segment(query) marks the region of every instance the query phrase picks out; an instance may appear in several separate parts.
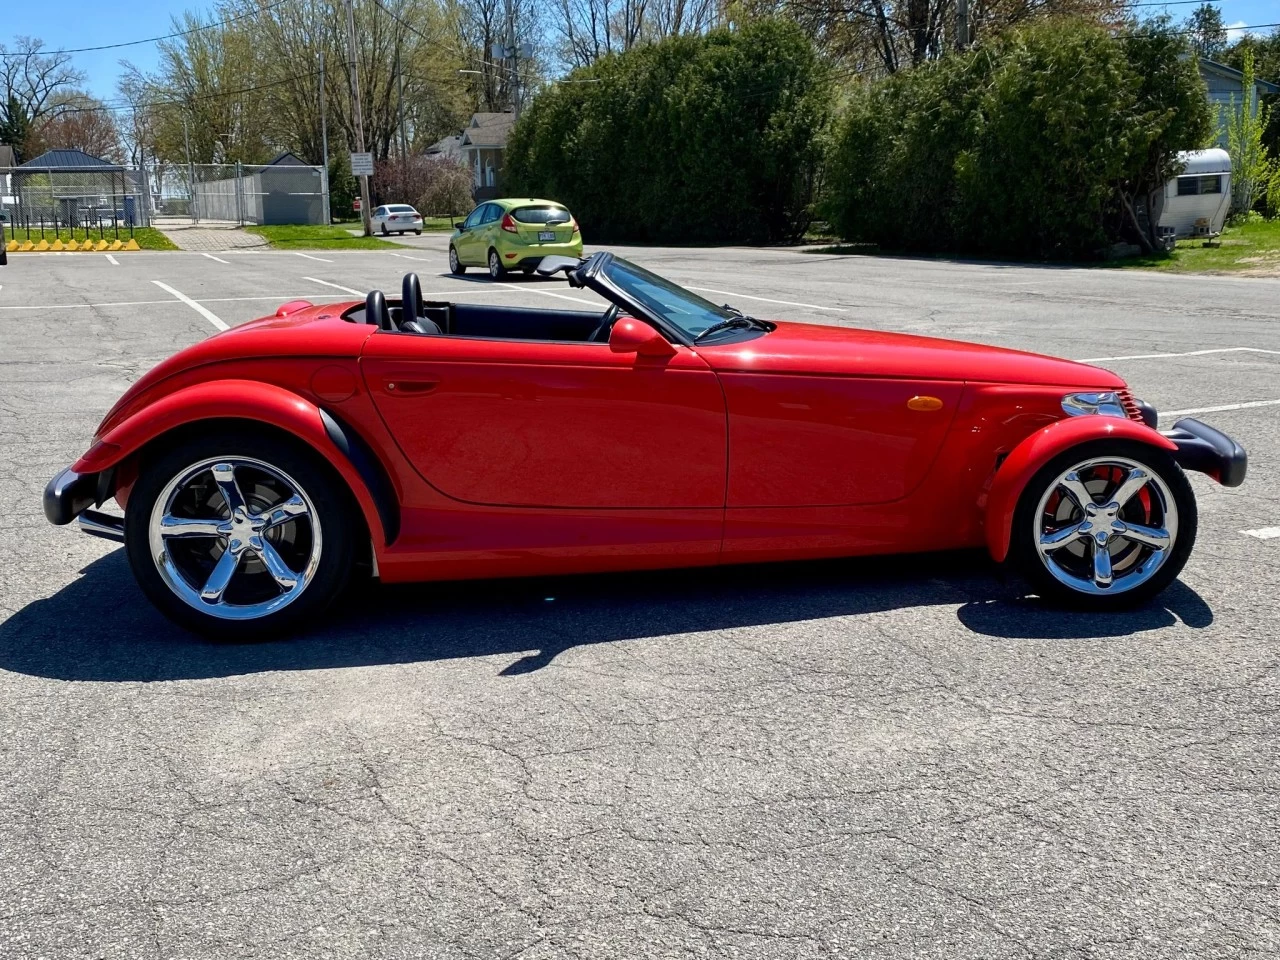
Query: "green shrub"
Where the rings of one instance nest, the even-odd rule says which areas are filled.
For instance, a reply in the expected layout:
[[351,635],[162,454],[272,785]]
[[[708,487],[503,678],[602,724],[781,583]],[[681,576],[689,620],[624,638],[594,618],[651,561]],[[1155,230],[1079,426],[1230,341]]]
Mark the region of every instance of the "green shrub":
[[572,208],[590,239],[662,242],[766,242],[796,238],[806,227],[822,151],[821,136],[829,115],[830,93],[825,71],[811,43],[793,23],[768,19],[703,35],[676,37],[605,59],[572,75],[538,97],[522,116],[508,142],[504,173],[508,192],[557,199]]
[[[1078,258],[1091,256],[1125,234],[1137,235],[1138,209],[1153,209],[1165,181],[1175,171],[1177,151],[1201,146],[1209,130],[1209,110],[1194,61],[1179,59],[1186,39],[1158,23],[1130,39],[1113,38],[1100,28],[1076,22],[1048,21],[1007,33],[988,46],[897,74],[857,94],[839,124],[832,151],[827,215],[842,236],[891,248],[1027,258]],[[1139,240],[1153,244],[1153,226]]]

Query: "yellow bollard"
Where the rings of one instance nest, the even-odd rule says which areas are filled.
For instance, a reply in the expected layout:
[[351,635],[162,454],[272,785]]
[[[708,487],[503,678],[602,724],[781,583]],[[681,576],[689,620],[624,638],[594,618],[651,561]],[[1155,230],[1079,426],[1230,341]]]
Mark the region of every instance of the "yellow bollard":
[[34,246],[31,240],[28,239],[22,243],[19,249],[22,252],[29,252],[33,250]]
[[128,251],[136,251],[141,249],[136,240],[131,238],[122,249]]
[[94,248],[94,241],[90,238],[87,237],[81,244],[79,249],[83,252],[91,252]]
[[74,249],[74,247],[65,247],[60,239],[56,238],[55,239],[48,249],[52,251],[61,251],[65,249]]
[[7,242],[6,249],[9,252],[16,252],[19,248],[19,242],[13,239],[12,239]]
[[96,251],[100,252],[105,251],[108,247],[108,242],[104,239],[100,239],[95,247]]
[[123,245],[119,239],[115,239],[115,240],[111,242],[108,248],[111,251],[117,251],[121,249]]
[[50,246],[47,240],[42,239],[35,245],[34,250],[37,252],[44,252],[49,250]]

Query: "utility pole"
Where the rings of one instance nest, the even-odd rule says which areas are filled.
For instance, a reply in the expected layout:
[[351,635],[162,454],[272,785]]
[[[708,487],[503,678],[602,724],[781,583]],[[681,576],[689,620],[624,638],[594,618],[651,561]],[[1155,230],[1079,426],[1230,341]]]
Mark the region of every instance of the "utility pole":
[[327,103],[325,79],[324,49],[322,45],[319,55],[319,78],[318,89],[322,144],[322,196],[324,207],[325,224],[331,223],[331,214],[328,181],[329,159],[327,132]]
[[193,222],[198,222],[196,199],[196,188],[194,166],[192,162],[190,144],[188,123],[185,114],[183,118],[184,137],[188,167],[189,183],[189,215]]
[[[365,153],[365,144],[357,67],[356,40],[354,13],[354,0],[346,0],[351,85],[353,100],[352,113],[357,153]],[[361,208],[364,236],[372,235],[369,182],[368,176],[362,174],[360,178],[361,190]]]
[[514,115],[518,120],[520,109],[519,82],[519,52],[516,41],[513,6],[513,0],[505,0],[505,8],[507,31],[505,52],[509,58],[511,74],[512,92],[512,106]]
[[956,19],[956,50],[965,50],[969,45],[969,0],[957,0]]
[[396,72],[398,92],[398,103],[399,129],[401,145],[401,162],[407,165],[408,159],[408,153],[404,109],[403,78],[399,50],[397,50],[396,59]]

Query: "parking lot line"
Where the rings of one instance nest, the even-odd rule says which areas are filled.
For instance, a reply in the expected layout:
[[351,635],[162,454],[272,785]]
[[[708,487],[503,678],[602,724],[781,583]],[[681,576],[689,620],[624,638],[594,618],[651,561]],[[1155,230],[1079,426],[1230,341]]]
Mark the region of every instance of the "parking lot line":
[[295,252],[295,255],[320,262],[331,263],[334,261],[328,259],[316,257],[311,255],[299,252]]
[[408,255],[397,253],[391,253],[390,256],[424,262],[430,262],[427,258]]
[[327,281],[305,275],[302,279],[325,285],[362,298],[366,297],[366,293],[358,290]]
[[113,255],[109,253],[105,255],[107,260],[114,265],[119,265],[119,263]]
[[1198,408],[1192,408],[1163,412],[1159,414],[1160,419],[1173,418],[1175,417],[1250,409],[1280,405],[1280,399],[1254,401]]
[[1250,347],[1229,347],[1180,352],[1158,353],[1135,355],[1087,358],[1077,361],[1084,363],[1093,363],[1115,361],[1153,359],[1198,356],[1239,352],[1249,352],[1274,355],[1280,355],[1280,350],[1274,350]]
[[845,312],[843,308],[830,307],[798,302],[774,299],[721,290],[712,288],[705,288],[686,285],[686,289],[705,292],[710,292],[726,296],[784,305],[798,306],[810,309],[837,312]]
[[523,292],[526,291],[577,303],[585,304],[589,306],[596,307],[601,306],[598,302],[576,297],[541,290],[531,287],[518,286],[511,284],[498,282],[498,285],[517,291]]
[[158,280],[152,280],[151,282],[191,307],[221,331],[229,330],[229,326],[205,307],[168,285]]
[[1280,538],[1280,526],[1240,531],[1245,535],[1264,540],[1269,539]]
[[209,253],[203,253],[202,255],[207,258],[215,261],[221,263],[229,265],[229,261],[223,260],[220,258]]

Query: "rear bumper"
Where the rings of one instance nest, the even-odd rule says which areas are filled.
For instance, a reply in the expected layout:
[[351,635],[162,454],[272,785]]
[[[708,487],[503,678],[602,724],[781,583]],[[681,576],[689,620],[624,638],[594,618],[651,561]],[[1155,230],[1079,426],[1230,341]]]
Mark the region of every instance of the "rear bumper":
[[1247,455],[1242,446],[1225,434],[1193,418],[1184,418],[1175,422],[1172,429],[1160,432],[1178,447],[1172,457],[1185,469],[1205,473],[1224,486],[1235,487],[1243,483],[1247,473]]

